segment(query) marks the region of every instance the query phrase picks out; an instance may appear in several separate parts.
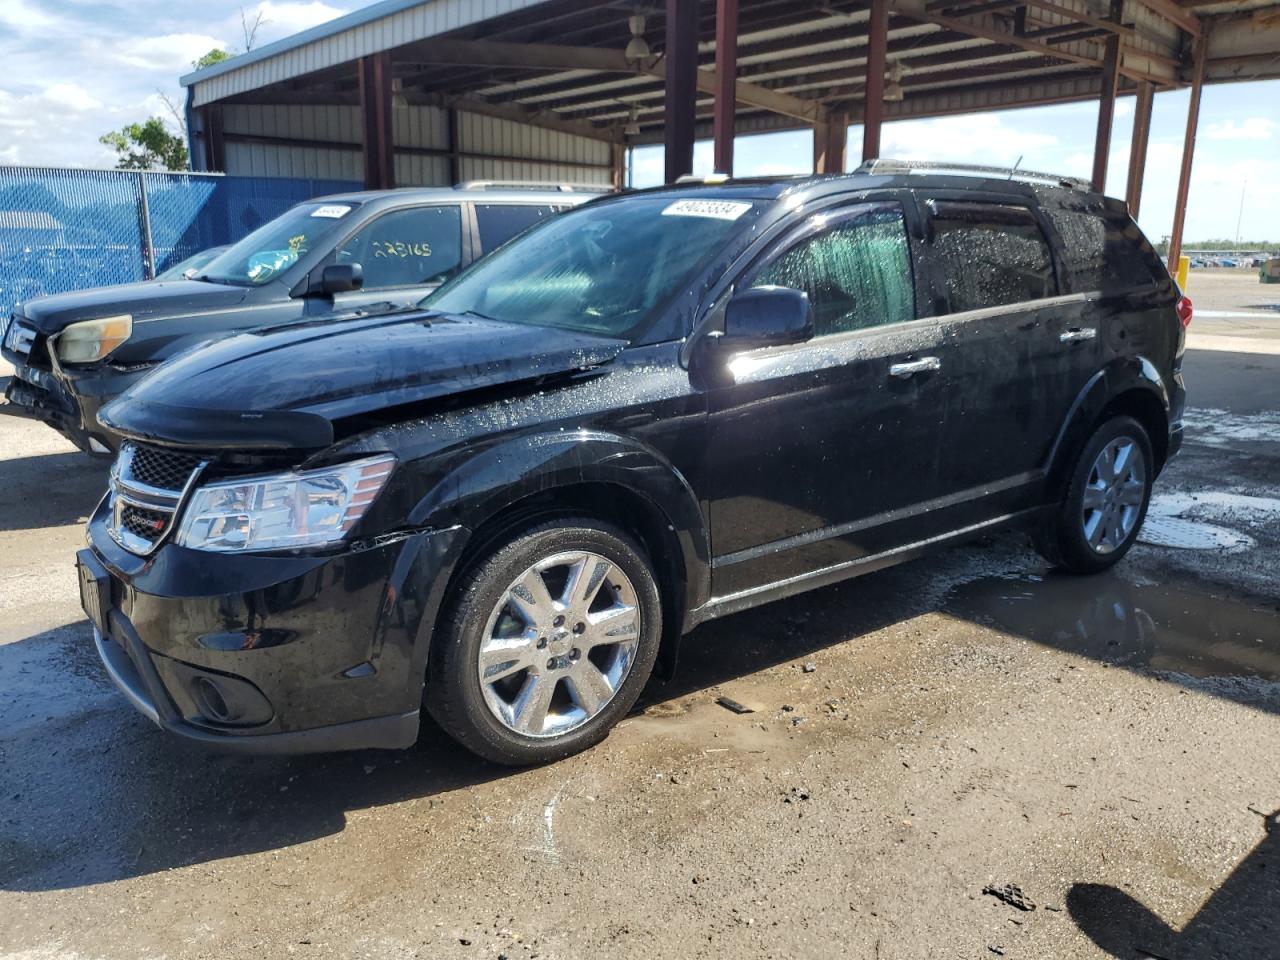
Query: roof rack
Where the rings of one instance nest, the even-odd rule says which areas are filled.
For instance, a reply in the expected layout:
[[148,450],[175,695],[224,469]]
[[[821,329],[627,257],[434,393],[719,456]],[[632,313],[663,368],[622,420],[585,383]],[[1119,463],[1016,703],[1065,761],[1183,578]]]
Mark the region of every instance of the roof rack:
[[472,180],[457,184],[457,190],[542,190],[564,192],[579,192],[602,193],[612,192],[613,187],[601,184],[564,182],[558,183],[531,180],[527,181],[515,180]]
[[1084,192],[1092,191],[1092,184],[1085,180],[1064,175],[1021,169],[1014,167],[1003,167],[956,162],[884,159],[877,158],[863,163],[854,172],[860,174],[908,174],[922,172],[951,171],[963,173],[978,173],[1012,180],[1044,182]]
[[676,184],[690,184],[694,183],[701,184],[710,185],[726,183],[730,180],[730,175],[723,173],[712,173],[704,175],[684,174],[679,176],[676,180]]

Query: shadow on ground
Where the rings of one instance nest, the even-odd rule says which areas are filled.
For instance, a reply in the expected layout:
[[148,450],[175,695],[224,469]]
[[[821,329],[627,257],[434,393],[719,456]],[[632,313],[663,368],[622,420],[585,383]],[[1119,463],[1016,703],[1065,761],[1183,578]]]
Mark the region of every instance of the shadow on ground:
[[94,508],[106,491],[110,462],[76,451],[20,457],[0,461],[3,471],[4,495],[0,497],[0,531],[35,530],[81,522]]
[[1118,960],[1149,957],[1159,960],[1277,960],[1280,956],[1280,810],[1262,817],[1264,837],[1187,923],[1178,931],[1132,896],[1112,886],[1076,883],[1067,896],[1068,910],[1080,929],[1101,949]]

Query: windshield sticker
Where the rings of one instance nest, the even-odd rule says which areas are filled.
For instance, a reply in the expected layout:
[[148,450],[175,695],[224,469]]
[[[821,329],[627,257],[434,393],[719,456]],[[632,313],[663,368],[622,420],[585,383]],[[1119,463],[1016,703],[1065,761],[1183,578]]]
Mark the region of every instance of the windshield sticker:
[[316,218],[322,218],[337,219],[341,218],[351,211],[351,207],[347,205],[336,205],[325,205],[318,208],[311,213],[311,217]]
[[687,216],[711,218],[732,221],[737,219],[749,210],[752,206],[749,202],[690,199],[673,202],[662,211],[662,216]]

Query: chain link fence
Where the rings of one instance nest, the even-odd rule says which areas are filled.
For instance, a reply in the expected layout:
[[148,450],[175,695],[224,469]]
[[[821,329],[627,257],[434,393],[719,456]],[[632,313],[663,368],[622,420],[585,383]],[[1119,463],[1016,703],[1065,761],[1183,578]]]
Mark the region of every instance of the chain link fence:
[[206,248],[232,243],[295,204],[317,196],[359,189],[359,183],[315,179],[232,177],[217,175],[0,166],[0,317],[7,317],[18,303],[45,294],[146,280]]

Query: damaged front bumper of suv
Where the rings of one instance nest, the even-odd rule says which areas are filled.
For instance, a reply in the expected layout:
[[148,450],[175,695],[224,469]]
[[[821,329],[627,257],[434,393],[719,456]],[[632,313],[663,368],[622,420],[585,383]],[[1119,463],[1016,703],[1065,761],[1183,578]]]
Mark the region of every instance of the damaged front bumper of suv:
[[345,544],[340,551],[321,554],[211,554],[169,543],[147,557],[125,550],[110,533],[110,493],[89,521],[88,546],[77,555],[82,604],[93,625],[97,651],[111,679],[139,711],[171,734],[240,752],[285,754],[371,748],[405,748],[416,741],[430,627],[453,559],[461,530],[424,531],[373,544]]

